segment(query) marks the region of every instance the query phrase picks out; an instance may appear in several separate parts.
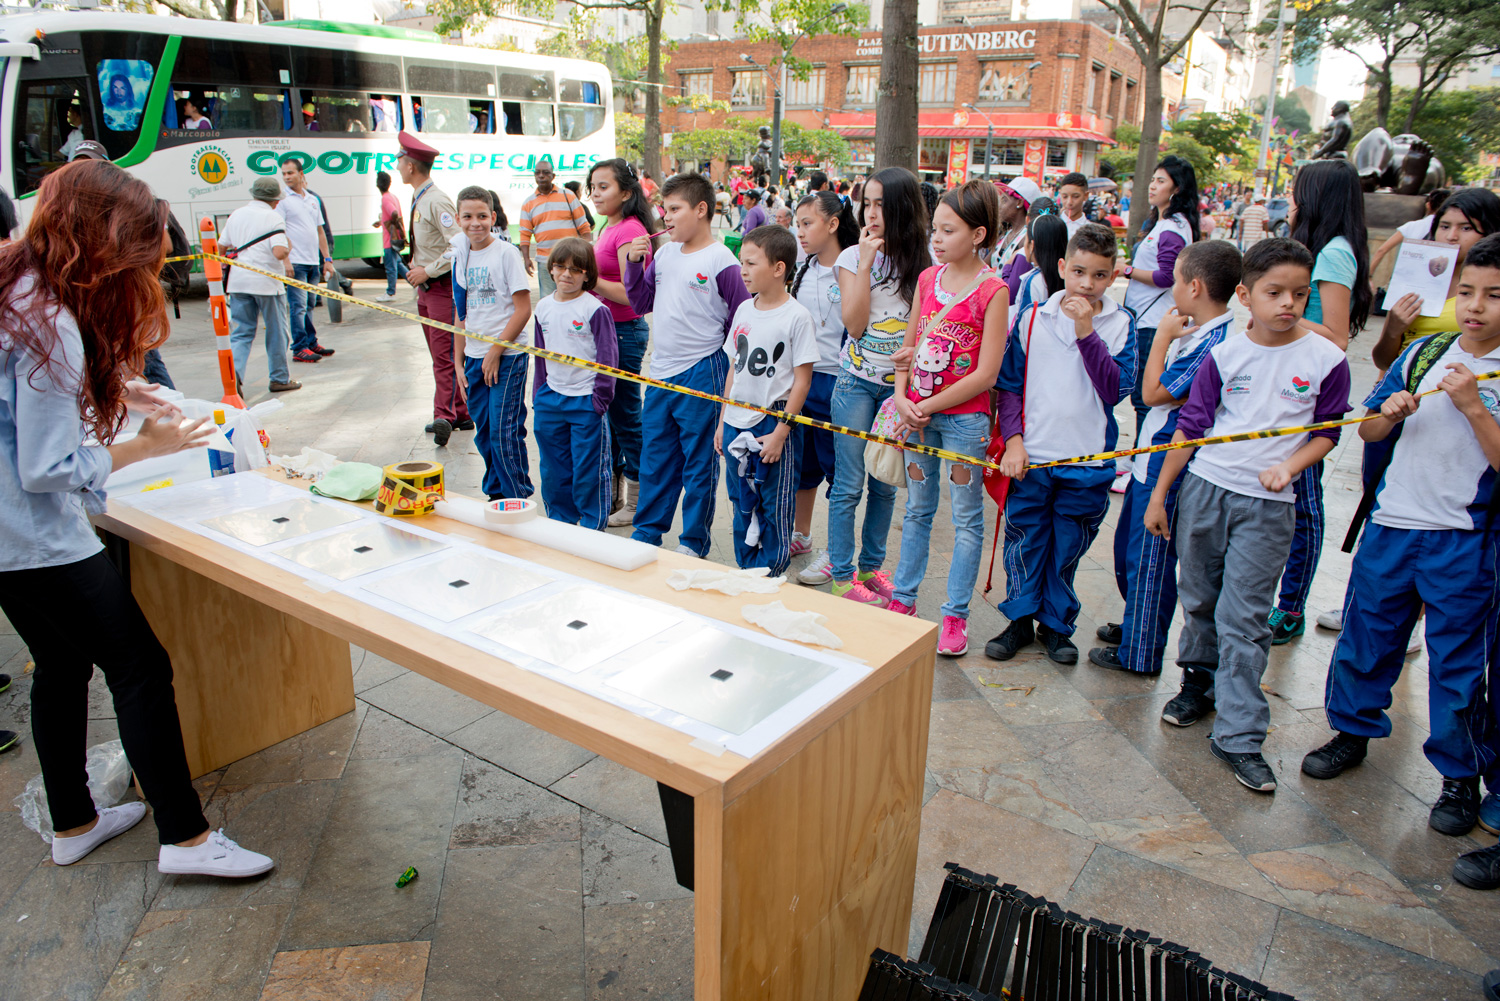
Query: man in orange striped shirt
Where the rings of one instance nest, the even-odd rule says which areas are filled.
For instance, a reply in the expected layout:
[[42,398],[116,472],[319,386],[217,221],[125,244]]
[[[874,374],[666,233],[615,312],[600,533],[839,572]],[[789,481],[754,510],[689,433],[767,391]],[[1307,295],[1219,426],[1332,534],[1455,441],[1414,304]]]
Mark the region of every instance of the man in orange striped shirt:
[[[524,202],[520,222],[520,247],[528,274],[537,273],[540,297],[545,298],[556,289],[547,266],[547,257],[552,246],[562,239],[575,236],[590,240],[592,228],[586,218],[582,205],[567,189],[554,186],[554,172],[550,160],[544,158],[537,163],[534,173],[537,189],[536,193]],[[531,244],[534,240],[536,245],[536,266],[532,261]]]

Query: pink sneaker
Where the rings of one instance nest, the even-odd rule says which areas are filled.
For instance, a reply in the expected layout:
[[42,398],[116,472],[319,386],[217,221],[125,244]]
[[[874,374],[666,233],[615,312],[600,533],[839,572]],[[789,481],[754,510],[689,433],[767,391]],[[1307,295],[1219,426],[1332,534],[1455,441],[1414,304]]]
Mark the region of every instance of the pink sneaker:
[[892,599],[886,607],[890,611],[909,616],[916,617],[916,611],[915,607],[906,604],[896,599]]
[[794,531],[791,539],[790,548],[790,555],[797,556],[805,554],[811,551],[812,547],[810,538]]
[[893,582],[889,574],[882,570],[858,575],[859,581],[864,587],[880,595],[889,602],[894,596],[894,589]]
[[831,591],[833,595],[841,597],[861,603],[884,608],[888,603],[889,599],[867,588],[863,583],[853,580],[846,582],[840,582],[835,580],[832,585]]
[[950,615],[945,615],[942,620],[937,652],[942,656],[956,657],[964,655],[967,651],[966,619]]

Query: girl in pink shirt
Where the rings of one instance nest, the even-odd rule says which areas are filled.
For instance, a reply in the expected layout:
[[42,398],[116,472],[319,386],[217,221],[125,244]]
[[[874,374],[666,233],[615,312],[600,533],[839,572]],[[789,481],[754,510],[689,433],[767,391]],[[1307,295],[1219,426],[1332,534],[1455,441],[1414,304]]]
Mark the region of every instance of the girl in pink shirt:
[[[933,252],[938,264],[924,271],[918,279],[918,308],[912,313],[901,354],[909,360],[895,372],[895,402],[908,440],[983,459],[991,427],[989,392],[999,371],[1007,329],[1009,299],[999,273],[984,263],[999,228],[999,201],[994,185],[977,179],[945,194],[934,214]],[[966,619],[982,553],[984,523],[982,474],[977,467],[949,462],[948,476],[955,540],[937,653],[959,657],[967,651]],[[901,558],[894,579],[894,593],[889,609],[915,616],[916,595],[927,569],[931,526],[939,501],[941,462],[937,458],[913,453],[907,459],[908,502],[902,532]],[[939,323],[933,322],[946,306],[949,310]]]

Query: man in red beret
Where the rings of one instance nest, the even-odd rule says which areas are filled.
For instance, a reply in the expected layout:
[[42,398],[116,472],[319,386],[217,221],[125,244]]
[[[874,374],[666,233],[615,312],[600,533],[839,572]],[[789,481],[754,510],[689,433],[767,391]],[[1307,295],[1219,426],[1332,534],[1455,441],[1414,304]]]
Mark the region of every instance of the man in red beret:
[[[396,166],[403,182],[414,188],[409,229],[413,256],[406,280],[417,289],[418,315],[451,325],[455,321],[450,271],[452,263],[447,254],[450,239],[458,233],[456,208],[448,195],[434,185],[429,176],[438,151],[405,131],[399,133],[400,153]],[[471,430],[475,427],[459,390],[453,352],[454,337],[450,332],[422,325],[431,357],[435,383],[434,420],[427,427],[437,446],[445,446],[454,430]]]

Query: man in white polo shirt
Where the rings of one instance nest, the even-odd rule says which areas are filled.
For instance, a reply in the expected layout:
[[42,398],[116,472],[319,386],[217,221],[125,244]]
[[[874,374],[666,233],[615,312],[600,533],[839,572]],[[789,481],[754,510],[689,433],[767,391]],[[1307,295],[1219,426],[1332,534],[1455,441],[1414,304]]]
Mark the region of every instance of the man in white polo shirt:
[[[288,311],[282,283],[244,268],[231,268],[226,282],[231,324],[231,345],[237,379],[242,381],[256,332],[257,317],[264,317],[271,392],[280,392],[301,389],[301,384],[290,379],[286,357],[288,348]],[[252,201],[231,213],[220,237],[225,249],[235,248],[237,260],[266,271],[292,273],[284,221],[275,209],[283,191],[275,177],[256,177],[251,186]]]
[[[323,226],[322,208],[318,197],[307,189],[306,179],[299,160],[292,158],[281,164],[281,176],[286,188],[277,211],[282,215],[290,245],[294,279],[314,285],[333,268]],[[286,291],[288,301],[292,342],[293,361],[309,363],[334,354],[334,349],[319,346],[311,314],[312,293],[288,285]]]

